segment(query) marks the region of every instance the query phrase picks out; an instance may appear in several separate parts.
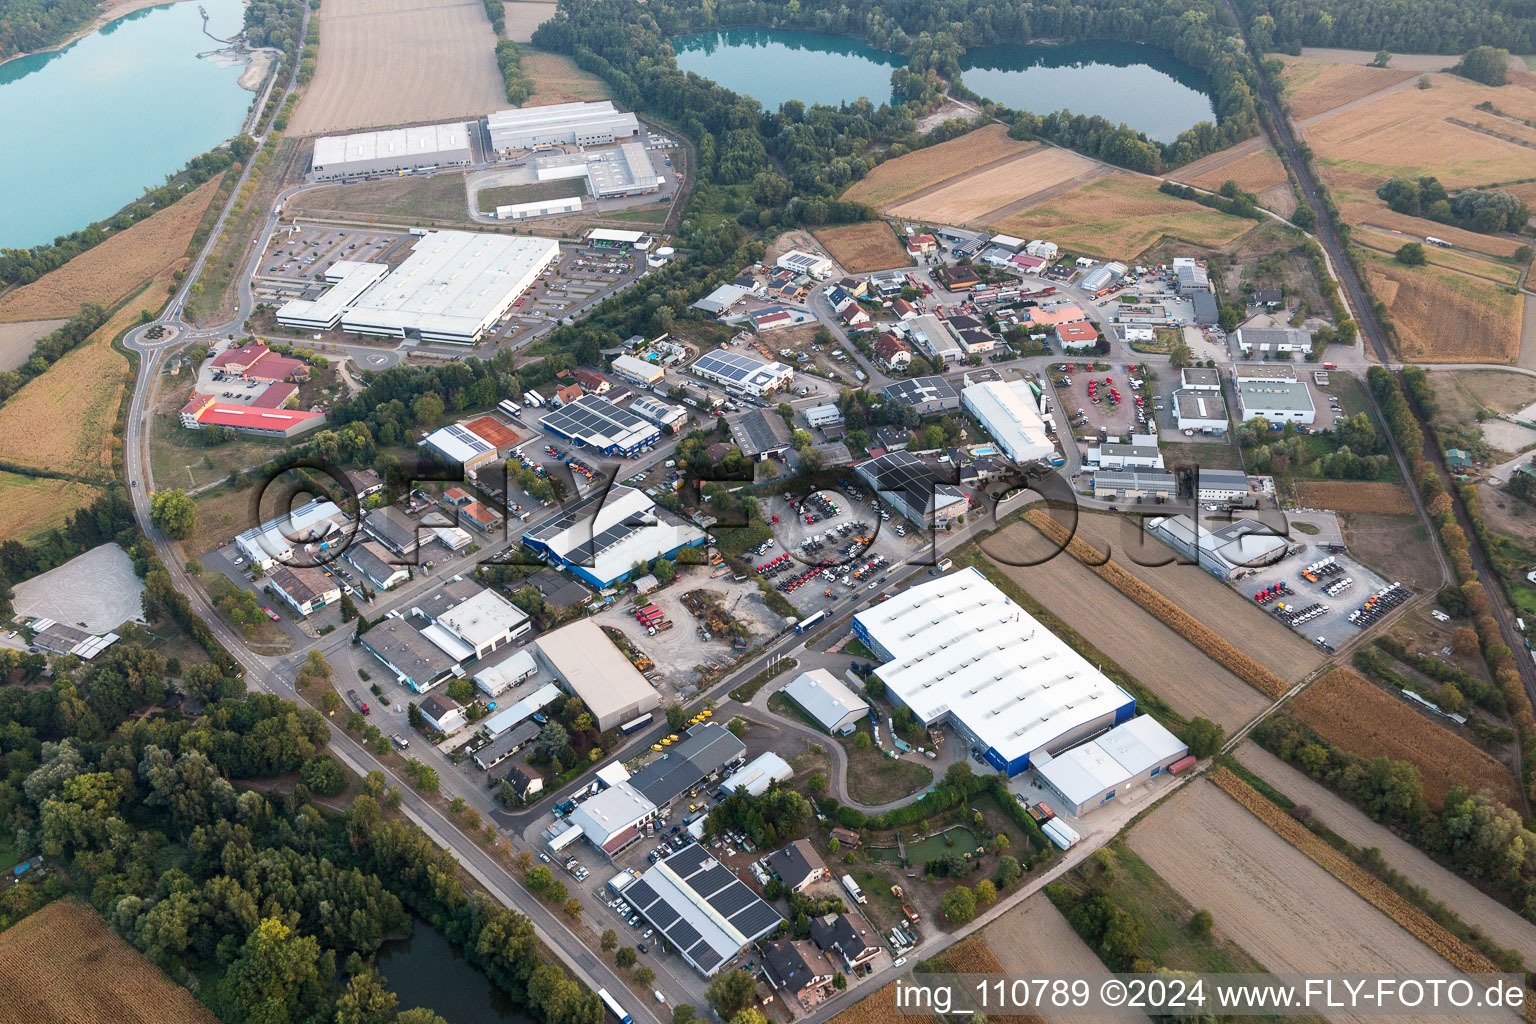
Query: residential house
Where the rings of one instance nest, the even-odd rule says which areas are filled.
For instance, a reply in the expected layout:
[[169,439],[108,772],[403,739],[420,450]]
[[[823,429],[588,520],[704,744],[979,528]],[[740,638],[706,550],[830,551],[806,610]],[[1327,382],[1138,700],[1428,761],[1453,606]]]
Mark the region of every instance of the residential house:
[[885,368],[894,371],[904,371],[911,364],[912,352],[907,342],[893,334],[885,333],[875,342],[874,349],[877,361]]
[[807,840],[799,839],[769,854],[767,858],[768,869],[778,876],[785,887],[791,892],[799,893],[816,881],[827,877],[827,869],[812,845]]
[[766,943],[760,948],[767,981],[806,1010],[818,1005],[827,997],[835,973],[828,959],[810,941],[785,939]]
[[449,735],[461,728],[467,723],[467,715],[463,707],[452,699],[444,695],[433,695],[420,702],[418,709],[426,722],[443,735]]
[[544,780],[536,774],[532,774],[524,766],[516,766],[509,771],[504,779],[512,788],[521,801],[525,803],[544,790]]
[[919,315],[921,315],[913,304],[902,298],[893,299],[890,309],[900,320],[908,320]]
[[881,948],[869,930],[860,928],[847,914],[831,914],[811,920],[811,939],[834,965],[840,958],[846,972],[851,974],[859,966],[875,958],[879,953]]

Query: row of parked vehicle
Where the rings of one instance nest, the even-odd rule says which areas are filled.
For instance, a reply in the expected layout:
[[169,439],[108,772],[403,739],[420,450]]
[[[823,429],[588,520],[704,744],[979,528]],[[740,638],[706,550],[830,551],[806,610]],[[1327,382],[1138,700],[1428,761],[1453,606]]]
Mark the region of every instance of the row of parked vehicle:
[[1274,614],[1293,628],[1297,627],[1322,615],[1328,611],[1328,606],[1316,602],[1302,607],[1283,603],[1277,605],[1274,610]]
[[1401,605],[1412,596],[1412,591],[1398,582],[1394,582],[1377,591],[1363,604],[1349,614],[1349,621],[1358,627],[1363,628],[1377,621],[1389,611]]
[[1302,577],[1313,583],[1317,583],[1326,578],[1340,574],[1344,571],[1344,567],[1333,555],[1306,566],[1301,572]]
[[1263,607],[1286,596],[1294,596],[1294,592],[1284,580],[1254,594],[1254,600]]
[[1350,577],[1344,577],[1344,578],[1336,580],[1324,588],[1324,593],[1330,597],[1334,597],[1353,586],[1355,581]]

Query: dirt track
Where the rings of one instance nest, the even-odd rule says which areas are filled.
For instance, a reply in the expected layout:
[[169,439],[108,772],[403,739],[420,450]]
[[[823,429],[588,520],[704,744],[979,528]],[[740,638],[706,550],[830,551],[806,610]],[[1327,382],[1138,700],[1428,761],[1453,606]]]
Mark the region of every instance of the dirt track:
[[[1451,970],[1445,961],[1294,848],[1205,779],[1192,782],[1130,832],[1129,846],[1192,905],[1213,911],[1217,932],[1233,940],[1273,973],[1296,972],[1443,975]],[[1329,1020],[1370,1022],[1384,1018],[1334,1013]],[[1394,1016],[1395,1021],[1433,1021],[1445,1018]]]
[[[1000,569],[1062,620],[1165,700],[1181,715],[1207,717],[1230,733],[1247,722],[1268,704],[1267,699],[1140,608],[1070,556],[1061,555],[1037,566],[1017,567],[1000,564]],[[984,551],[1009,552],[1008,534],[1014,530],[1034,530],[1020,523],[982,546]]]
[[478,116],[508,105],[494,56],[495,36],[480,0],[328,0],[319,13],[321,38],[318,68],[289,127],[292,136],[301,136]]

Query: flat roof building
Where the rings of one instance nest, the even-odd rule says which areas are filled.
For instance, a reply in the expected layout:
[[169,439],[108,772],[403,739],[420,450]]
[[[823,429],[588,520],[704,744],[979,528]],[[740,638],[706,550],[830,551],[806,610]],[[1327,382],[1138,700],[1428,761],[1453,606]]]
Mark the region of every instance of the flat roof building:
[[1238,363],[1234,365],[1233,376],[1236,383],[1259,382],[1294,382],[1300,379],[1296,366],[1287,362],[1257,363]]
[[1173,393],[1175,423],[1180,430],[1192,430],[1211,433],[1224,433],[1229,425],[1224,399],[1220,391],[1181,389]]
[[1166,501],[1177,496],[1177,480],[1174,474],[1163,469],[1125,469],[1121,470],[1101,470],[1093,474],[1092,484],[1094,496],[1101,499],[1148,499]]
[[[466,577],[455,576],[418,600],[412,610],[431,620],[434,626],[425,631],[431,639],[444,644],[446,650],[462,661],[482,658],[530,631],[532,627],[528,614],[497,593]],[[446,631],[447,637],[440,640],[437,630]]]
[[657,191],[667,178],[657,174],[644,145],[634,142],[627,142],[611,148],[593,151],[583,151],[539,157],[534,161],[537,180],[541,182],[578,178],[584,179],[589,192],[595,199],[644,194]]
[[390,272],[386,264],[340,260],[332,264],[323,271],[323,279],[328,286],[322,294],[312,299],[294,299],[284,304],[278,312],[279,321],[282,325],[308,330],[330,330],[336,327],[342,317],[361,295],[380,281]]
[[796,273],[821,278],[829,277],[835,264],[828,258],[798,250],[791,250],[778,257],[776,264],[778,268],[791,270]]
[[1098,737],[1036,765],[1034,774],[1059,803],[1058,808],[1077,817],[1109,801],[1166,770],[1188,754],[1188,746],[1149,715],[1141,715],[1119,725]]
[[856,466],[854,471],[871,486],[881,501],[888,504],[914,523],[925,526],[943,526],[967,510],[969,501],[950,481],[948,477],[929,464],[904,451],[892,451]]
[[791,779],[794,770],[782,757],[771,751],[765,751],[730,776],[726,783],[726,788],[744,790],[750,796],[757,797],[766,792],[773,783]]
[[958,412],[961,404],[960,396],[945,378],[938,376],[927,376],[896,382],[883,389],[882,394],[887,400],[904,407],[912,408],[922,417]]
[[1196,477],[1195,492],[1196,498],[1203,501],[1224,501],[1247,496],[1251,492],[1246,474],[1239,470],[1227,470],[1198,468]]
[[448,462],[462,465],[467,473],[497,460],[496,446],[461,424],[450,424],[430,433],[424,440],[424,446],[433,454]]
[[323,136],[315,140],[308,178],[317,181],[338,179],[362,175],[468,165],[474,162],[470,139],[473,125],[463,122],[451,122],[334,136]]
[[656,816],[659,809],[627,782],[621,782],[591,796],[577,804],[567,819],[571,826],[580,830],[583,838],[610,858],[643,837],[639,827]]
[[509,658],[497,665],[482,669],[473,677],[477,688],[492,698],[499,697],[502,693],[532,676],[537,670],[537,663],[530,651],[524,649],[516,652]]
[[783,688],[782,693],[793,701],[824,729],[830,733],[845,734],[852,732],[857,723],[869,714],[869,704],[826,669],[815,669],[802,673]]
[[1243,356],[1287,353],[1310,352],[1312,345],[1312,336],[1310,331],[1304,328],[1284,327],[1277,328],[1241,327],[1236,330],[1234,337]]
[[789,426],[776,410],[752,409],[729,415],[726,419],[733,440],[745,456],[761,460],[776,456],[781,456],[792,447],[792,432]]
[[1208,530],[1186,515],[1148,518],[1147,528],[1176,551],[1221,580],[1230,581],[1239,570],[1272,564],[1285,556],[1288,546],[1286,539],[1265,524],[1249,519],[1234,520],[1215,531]]
[[1221,382],[1219,373],[1216,369],[1205,367],[1186,367],[1181,370],[1181,386],[1182,390],[1199,391],[1221,391]]
[[458,661],[402,617],[392,614],[360,636],[360,644],[393,672],[397,680],[417,693],[426,692],[444,681],[458,667]]
[[661,705],[657,692],[595,623],[588,619],[582,619],[540,636],[533,645],[541,661],[564,686],[584,702],[602,730],[611,729]]
[[493,150],[502,156],[512,155],[515,151],[542,146],[567,144],[582,146],[608,144],[640,134],[640,127],[634,113],[617,111],[611,101],[552,104],[496,111],[486,116],[485,121]]
[[963,359],[965,354],[960,338],[954,329],[945,321],[932,314],[922,314],[905,321],[904,325],[910,336],[914,345],[930,357],[946,363]]
[[237,550],[259,570],[265,571],[278,562],[290,562],[296,557],[298,549],[308,549],[311,545],[348,531],[345,525],[352,522],[339,507],[329,500],[316,498],[299,507],[239,534],[235,539]]
[[602,590],[627,577],[638,563],[647,563],[659,557],[671,558],[684,548],[702,546],[708,537],[693,525],[667,518],[648,495],[631,486],[618,485],[580,500],[557,518],[524,533],[522,539],[527,548]]
[[592,447],[607,456],[632,457],[650,448],[660,439],[659,429],[656,425],[598,395],[583,395],[543,416],[540,421],[544,427],[580,446]]
[[640,386],[650,386],[662,381],[665,372],[656,363],[626,355],[619,355],[614,358],[611,365],[613,372],[622,378]]
[[639,396],[628,407],[629,411],[661,427],[670,433],[675,433],[688,419],[688,412],[683,406],[669,403],[651,396]]
[[362,529],[395,556],[403,558],[413,555],[419,549],[419,536],[418,531],[425,528],[424,524],[412,519],[399,507],[391,505],[369,511],[363,516]]
[[1258,416],[1271,423],[1293,423],[1309,425],[1315,422],[1316,412],[1307,384],[1300,381],[1289,382],[1281,381],[1261,382],[1240,382],[1237,387],[1239,417],[1243,422]]
[[1011,600],[974,567],[968,567],[911,588],[853,616],[854,635],[885,662],[875,671],[894,700],[906,705],[925,726],[947,723],[993,767],[1012,776],[1024,770],[1043,752],[1051,756],[1110,726],[1131,718],[1136,703],[1133,698]]
[[[277,319],[284,325],[307,327],[338,312],[341,330],[355,333],[404,338],[409,340],[475,344],[560,254],[556,240],[524,235],[500,235],[433,229],[419,238],[404,263],[344,302],[323,296],[315,300],[293,300],[279,309]],[[341,284],[351,289],[352,273]]]
[[776,361],[765,361],[742,353],[725,350],[715,350],[700,356],[690,367],[691,372],[702,379],[716,383],[735,393],[761,398],[792,383],[794,376],[793,368]]
[[1010,459],[1021,464],[1049,458],[1055,451],[1055,445],[1046,434],[1046,426],[1039,409],[1038,401],[1026,381],[994,381],[970,385],[962,391],[962,402]]
[[678,951],[688,963],[706,977],[712,977],[753,943],[776,931],[784,919],[729,870],[713,858],[702,845],[695,843],[660,861],[621,891],[625,900]]

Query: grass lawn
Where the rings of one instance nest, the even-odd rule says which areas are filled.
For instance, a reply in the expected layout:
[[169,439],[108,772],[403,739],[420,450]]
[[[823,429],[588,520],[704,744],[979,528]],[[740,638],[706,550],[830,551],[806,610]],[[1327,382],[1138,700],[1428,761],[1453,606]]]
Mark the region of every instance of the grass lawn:
[[[866,750],[859,750],[855,736],[861,733],[872,738],[869,722],[863,721],[853,735],[836,737],[848,757],[847,791],[850,798],[864,804],[877,805],[916,794],[927,788],[934,780],[934,773],[929,767],[906,760],[890,758],[874,746]],[[889,734],[882,737],[889,741]]]
[[586,191],[584,179],[557,179],[520,185],[490,187],[483,189],[476,194],[478,208],[481,213],[493,213],[499,206],[583,196]]
[[772,667],[764,670],[749,680],[739,685],[730,692],[730,698],[744,704],[749,702],[762,687],[775,678],[798,667],[798,662],[794,659],[783,659]]
[[670,210],[670,204],[649,205],[616,213],[604,213],[601,219],[652,225],[659,225],[664,223]]
[[155,414],[151,419],[149,452],[156,485],[163,489],[189,489],[223,480],[233,471],[264,464],[285,447],[282,442],[238,435],[218,445],[208,446],[197,443],[194,434],[181,426],[179,416],[174,411]]
[[1169,354],[1175,345],[1182,342],[1182,331],[1174,328],[1154,328],[1154,342],[1134,341],[1129,343],[1131,348],[1136,352],[1156,354]]
[[1178,465],[1194,465],[1207,469],[1228,469],[1235,470],[1243,468],[1236,448],[1230,443],[1165,443],[1161,446],[1167,465],[1171,467]]

